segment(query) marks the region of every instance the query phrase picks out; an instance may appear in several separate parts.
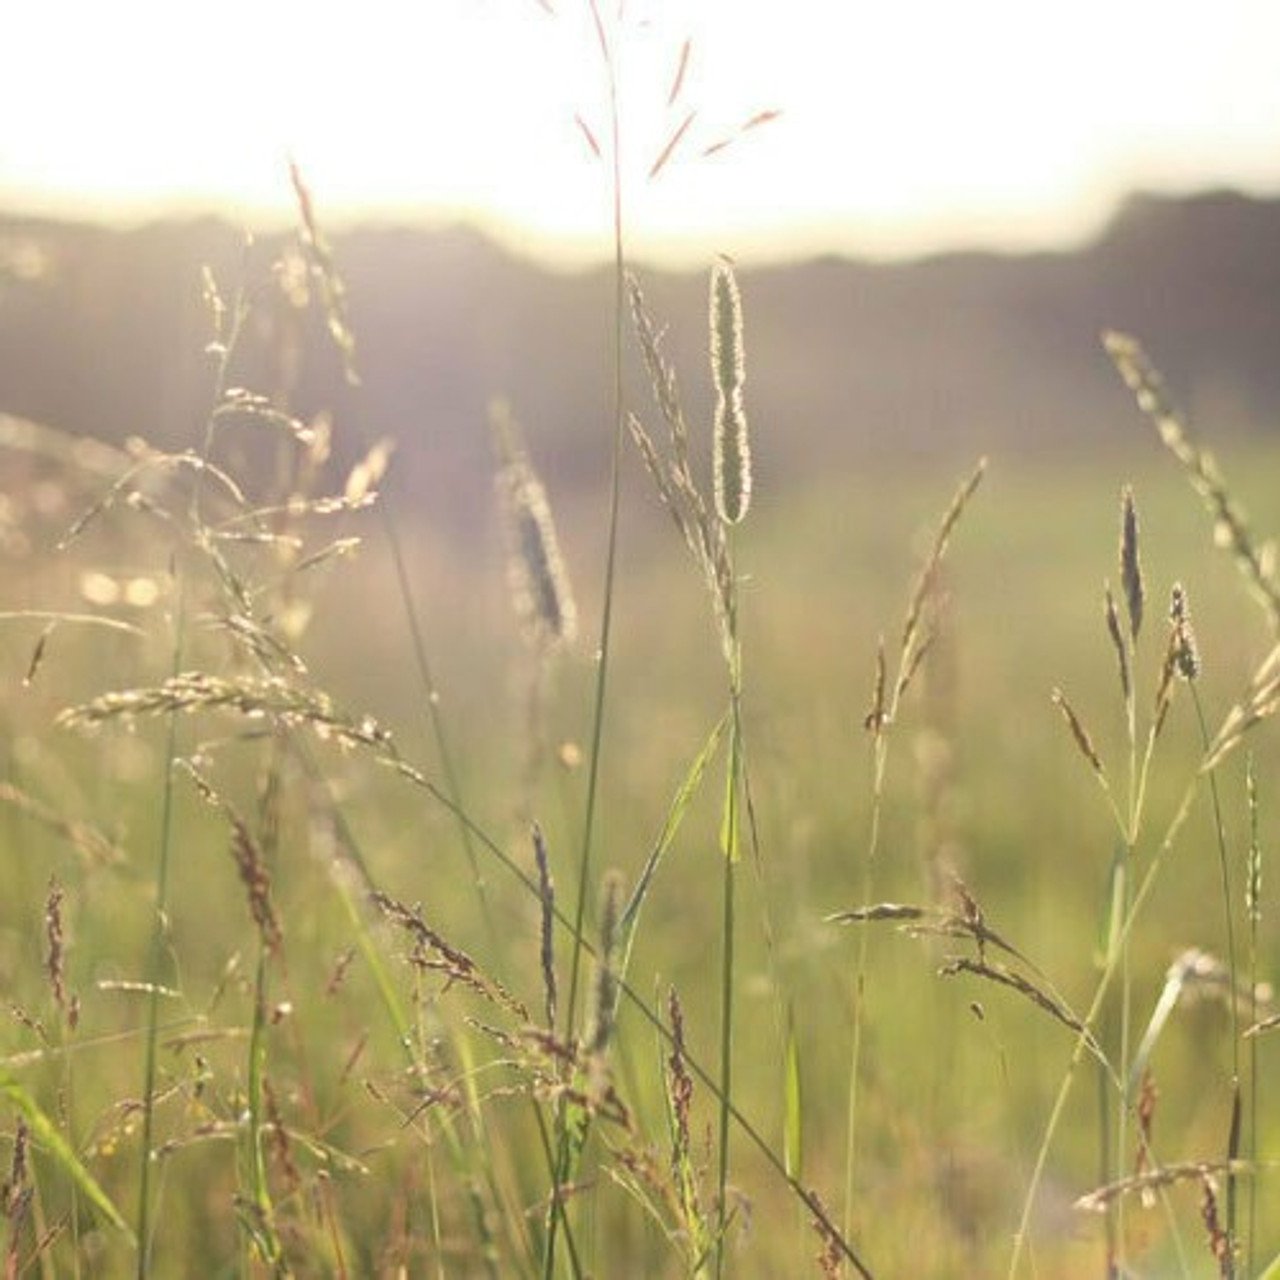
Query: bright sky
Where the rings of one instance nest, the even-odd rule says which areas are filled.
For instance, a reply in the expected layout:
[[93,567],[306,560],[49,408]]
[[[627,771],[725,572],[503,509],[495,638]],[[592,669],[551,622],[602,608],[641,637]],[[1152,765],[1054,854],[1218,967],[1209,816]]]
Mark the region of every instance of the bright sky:
[[[1125,191],[1227,184],[1270,194],[1280,189],[1280,0],[628,0],[618,28],[618,0],[599,0],[614,37],[623,88],[625,206],[636,247],[703,261],[713,251],[760,256],[810,250],[896,256],[958,245],[1049,246],[1088,234]],[[574,115],[607,142],[606,82],[587,0],[554,0],[555,17],[533,0],[209,0],[5,0],[0,107],[0,202],[13,209],[135,217],[174,207],[228,210],[251,221],[288,212],[287,156],[298,158],[325,221],[376,210],[437,221],[469,216],[531,251],[603,257],[608,246],[607,168],[590,154]],[[701,151],[767,108],[783,114],[708,158]],[[689,111],[697,115],[657,180],[645,175]],[[692,40],[685,80],[675,105],[666,102],[685,38]]]

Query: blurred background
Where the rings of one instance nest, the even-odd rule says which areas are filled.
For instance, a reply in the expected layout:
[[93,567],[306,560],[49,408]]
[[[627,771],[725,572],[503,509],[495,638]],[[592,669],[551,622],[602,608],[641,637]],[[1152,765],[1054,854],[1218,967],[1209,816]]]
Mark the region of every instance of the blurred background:
[[[1144,339],[1193,418],[1215,433],[1265,432],[1277,418],[1280,305],[1280,86],[1265,53],[1280,43],[1280,11],[1263,0],[1233,0],[1222,6],[1079,3],[1046,19],[1011,0],[974,3],[736,5],[728,0],[631,0],[616,12],[623,196],[629,254],[664,319],[693,404],[705,405],[701,275],[717,252],[735,258],[745,292],[762,495],[836,469],[1003,452],[1048,456],[1101,448],[1130,434],[1127,399],[1097,347],[1101,328],[1131,329]],[[511,399],[546,474],[567,491],[598,482],[607,467],[610,202],[608,151],[607,79],[588,5],[527,0],[444,0],[347,8],[227,1],[197,27],[172,5],[130,0],[109,10],[78,3],[10,6],[5,18],[6,67],[0,103],[0,409],[114,441],[136,433],[164,446],[189,441],[204,412],[207,383],[200,267],[210,265],[226,290],[246,275],[243,235],[256,233],[265,263],[295,216],[287,163],[299,162],[348,284],[364,387],[352,397],[322,355],[307,355],[292,384],[298,409],[361,417],[366,434],[396,438],[398,475],[419,508],[456,526],[474,519],[492,468],[485,407],[495,394]]]

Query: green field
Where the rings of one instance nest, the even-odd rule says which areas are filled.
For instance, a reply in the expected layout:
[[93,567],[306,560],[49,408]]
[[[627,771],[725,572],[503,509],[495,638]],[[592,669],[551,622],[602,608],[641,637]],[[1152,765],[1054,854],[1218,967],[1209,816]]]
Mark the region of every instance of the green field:
[[[956,485],[976,460],[877,469],[771,490],[765,473],[731,546],[742,701],[696,788],[690,767],[729,705],[729,679],[706,589],[629,441],[623,457],[619,551],[594,800],[589,803],[608,495],[549,493],[582,624],[574,643],[538,648],[522,638],[496,536],[463,545],[396,497],[378,510],[282,511],[282,498],[344,492],[311,443],[281,433],[267,481],[242,465],[221,424],[187,461],[113,456],[89,473],[48,434],[8,449],[1,660],[0,967],[10,1008],[0,1062],[6,1096],[8,1274],[777,1276],[810,1267],[838,1229],[869,1275],[1005,1275],[1026,1205],[1019,1275],[1105,1275],[1108,1245],[1133,1275],[1263,1274],[1280,1247],[1275,1205],[1280,1116],[1269,1035],[1240,1040],[1240,1126],[1232,1141],[1232,1020],[1223,982],[1190,984],[1155,1040],[1148,1062],[1158,1093],[1145,1169],[1210,1161],[1224,1263],[1212,1257],[1203,1175],[1183,1171],[1146,1207],[1135,1190],[1107,1215],[1072,1207],[1085,1192],[1135,1173],[1138,1116],[1119,1096],[1174,959],[1193,946],[1226,961],[1225,864],[1240,991],[1276,971],[1270,856],[1280,826],[1274,731],[1261,724],[1211,774],[1196,775],[1205,753],[1194,699],[1212,739],[1273,644],[1274,619],[1251,595],[1178,465],[1135,407],[1107,456],[993,457],[931,580],[913,645],[930,642],[880,745],[884,774],[877,800],[871,707],[880,635],[893,665],[917,574]],[[1050,696],[1059,687],[1090,735],[1121,813],[1133,796],[1124,701],[1103,611],[1103,580],[1118,594],[1121,485],[1135,491],[1147,612],[1131,656],[1139,748],[1145,741],[1167,648],[1172,584],[1185,584],[1204,667],[1191,683],[1175,679],[1131,853],[1129,895],[1159,861],[1128,938],[1107,934],[1109,875],[1123,848],[1105,791]],[[594,809],[582,936],[602,953],[600,894],[613,869],[625,898],[674,810],[676,820],[640,914],[615,1023],[599,1011],[622,966],[573,952],[587,809]],[[1221,441],[1223,468],[1256,530],[1280,529],[1276,446]],[[1110,986],[1089,1025],[1105,1067],[1081,1054],[1033,1201],[1026,1192],[1079,1035],[1027,994],[1083,1019],[1104,973]],[[532,820],[544,831],[561,919],[552,932],[560,1008],[549,1035]],[[953,937],[830,922],[870,901],[920,906]],[[1263,867],[1256,958],[1244,896],[1251,831],[1244,762],[1253,754]],[[724,830],[736,832],[732,963],[724,970]],[[725,983],[731,992],[732,1116],[719,1105]],[[849,1161],[850,1083],[861,974],[855,1144]],[[115,497],[64,551],[57,539],[108,491]],[[672,1067],[670,989],[682,1003],[686,1046]],[[1240,999],[1237,1032],[1272,1012],[1267,995]],[[672,1121],[682,1071],[693,1084],[687,1130]],[[241,408],[264,431],[282,425],[267,407]],[[708,468],[710,441],[695,425],[696,473]],[[955,956],[988,973],[937,974]],[[1156,852],[1188,795],[1176,841]]]

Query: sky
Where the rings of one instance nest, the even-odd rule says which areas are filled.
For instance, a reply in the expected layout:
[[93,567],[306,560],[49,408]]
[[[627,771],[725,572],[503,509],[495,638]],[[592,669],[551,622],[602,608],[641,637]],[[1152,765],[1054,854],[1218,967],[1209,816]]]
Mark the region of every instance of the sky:
[[[704,261],[715,251],[762,260],[824,251],[894,258],[958,247],[1029,248],[1065,246],[1092,235],[1129,190],[1185,191],[1224,185],[1264,194],[1280,193],[1280,0],[622,0],[599,0],[620,89],[623,199],[629,242],[637,253],[674,262]],[[5,0],[0,71],[0,208],[134,221],[167,211],[221,211],[255,226],[289,216],[288,159],[299,162],[325,222],[358,218],[476,223],[526,251],[569,263],[607,256],[611,218],[608,80],[588,1],[516,0],[211,0]],[[658,175],[648,176],[672,135],[693,116]],[[670,95],[687,41],[689,50],[677,95]],[[776,111],[776,118],[744,131],[746,121]]]

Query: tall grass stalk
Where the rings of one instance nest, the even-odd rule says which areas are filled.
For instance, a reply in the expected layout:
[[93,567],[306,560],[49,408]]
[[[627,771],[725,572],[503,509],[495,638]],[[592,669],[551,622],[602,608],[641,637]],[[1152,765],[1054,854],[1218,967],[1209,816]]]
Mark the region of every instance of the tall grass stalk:
[[[1228,998],[1231,1037],[1232,1075],[1230,1086],[1231,1110],[1226,1156],[1228,1162],[1227,1179],[1227,1257],[1224,1274],[1234,1277],[1237,1239],[1237,1202],[1238,1179],[1233,1165],[1239,1156],[1241,1093],[1240,1042],[1240,973],[1238,968],[1234,918],[1235,903],[1232,896],[1225,828],[1215,766],[1207,772],[1215,840],[1219,860],[1230,988]],[[1196,679],[1187,678],[1204,752],[1209,752],[1211,742]]]
[[[1280,682],[1275,671],[1280,659],[1280,647],[1273,647],[1260,663],[1239,703],[1230,710],[1212,739],[1207,735],[1207,725],[1202,726],[1204,749],[1200,761],[1187,782],[1179,802],[1130,901],[1113,948],[1102,971],[1058,1089],[1039,1146],[1015,1234],[1008,1275],[1011,1280],[1016,1280],[1026,1247],[1032,1212],[1036,1203],[1049,1152],[1063,1115],[1076,1071],[1090,1041],[1096,1022],[1119,968],[1119,959],[1160,873],[1184,828],[1195,798],[1207,775],[1211,784],[1214,771],[1241,744],[1244,734],[1280,709]],[[1189,651],[1182,646],[1183,674],[1189,684],[1193,682],[1193,643]],[[1237,1140],[1234,1106],[1232,1145]],[[1177,659],[1180,647],[1175,646],[1170,653]]]
[[[1129,910],[1134,852],[1141,821],[1145,787],[1138,777],[1136,692],[1137,676],[1137,644],[1145,609],[1145,585],[1142,571],[1138,516],[1132,488],[1127,485],[1122,489],[1118,567],[1128,626],[1122,625],[1108,586],[1105,595],[1107,627],[1116,648],[1123,701],[1127,753],[1127,813],[1120,834],[1107,931],[1107,951],[1117,944],[1116,929]],[[1118,1067],[1122,1081],[1127,1080],[1130,1056],[1132,1005],[1132,978],[1128,938],[1120,944],[1121,977],[1119,1050]],[[1107,1209],[1108,1265],[1124,1273],[1126,1249],[1123,1197]],[[1116,1147],[1113,1177],[1118,1180],[1126,1174],[1129,1114],[1132,1102],[1123,1083],[1116,1093]],[[1149,767],[1150,750],[1143,767]],[[1149,744],[1154,747],[1154,731]]]
[[[623,379],[623,338],[626,288],[621,139],[617,50],[607,34],[598,0],[588,0],[607,83],[613,269],[612,348],[612,436],[603,595],[596,660],[597,668],[592,707],[585,804],[577,876],[569,983],[564,1016],[565,1036],[571,1040],[576,1026],[586,908],[591,886],[591,867],[603,747],[614,609],[621,491],[621,468],[626,425]],[[561,1189],[572,1161],[571,1140],[565,1127],[565,1112],[562,1105],[557,1117],[558,1139],[557,1162],[552,1190],[555,1208],[548,1231],[544,1276],[550,1280],[554,1272],[558,1224],[564,1216]]]
[[[871,810],[862,881],[862,902],[874,902],[874,879],[879,860],[882,821],[889,756],[890,730],[895,726],[902,701],[933,641],[926,617],[953,531],[986,472],[985,458],[959,486],[936,531],[932,546],[914,583],[901,631],[895,673],[890,684],[882,638],[878,651],[873,699],[865,724],[872,737],[871,770]],[[860,930],[855,971],[853,1021],[848,1078],[842,1232],[846,1239],[851,1235],[854,1197],[862,1050],[866,1012],[866,981],[870,955],[867,929]]]
[[[1253,756],[1250,752],[1246,767],[1246,782],[1250,835],[1246,872],[1245,904],[1249,930],[1249,1027],[1257,1026],[1258,1018],[1258,935],[1261,916],[1261,848],[1259,840],[1259,810],[1257,784]],[[1257,1035],[1250,1035],[1249,1040],[1249,1123],[1247,1159],[1255,1164],[1258,1158],[1259,1106]],[[1248,1244],[1247,1261],[1247,1275],[1256,1275],[1257,1196],[1258,1177],[1250,1179],[1247,1215]]]
[[[137,1237],[137,1280],[146,1278],[150,1266],[151,1189],[150,1175],[154,1129],[154,1094],[157,1072],[160,997],[169,924],[168,915],[170,866],[174,836],[174,772],[178,763],[179,715],[177,709],[168,712],[161,789],[159,844],[154,875],[154,918],[146,974],[149,985],[145,1041]],[[201,498],[216,428],[215,410],[225,396],[231,364],[249,313],[248,299],[241,284],[229,309],[224,305],[211,275],[205,274],[205,296],[212,322],[211,351],[216,355],[209,412],[206,417],[199,461],[193,480],[188,514],[193,526],[199,526]],[[176,553],[172,562],[176,598],[172,624],[170,675],[176,678],[183,668],[188,587],[187,572]]]
[[587,787],[578,869],[575,926],[564,1026],[571,1035],[575,1026],[582,950],[581,941],[588,897],[602,753],[616,580],[616,567],[621,491],[621,464],[626,422],[623,382],[623,337],[626,286],[622,170],[617,52],[606,32],[597,0],[589,0],[607,79],[614,294],[612,312],[612,439],[603,594],[596,663],[597,671],[591,716],[591,743],[588,759]]
[[[742,786],[741,662],[736,631],[736,597],[729,612],[734,656],[730,669],[732,716],[730,724],[726,793],[722,837],[723,872],[722,877],[722,955],[721,984],[720,1093],[716,1259],[716,1277],[723,1275],[728,1217],[727,1195],[730,1148],[730,1103],[732,1096],[735,925],[735,873],[740,854],[740,830],[739,799]],[[728,558],[732,567],[731,538]]]

